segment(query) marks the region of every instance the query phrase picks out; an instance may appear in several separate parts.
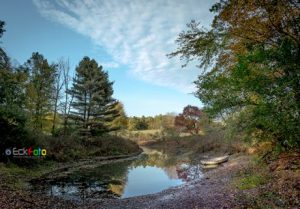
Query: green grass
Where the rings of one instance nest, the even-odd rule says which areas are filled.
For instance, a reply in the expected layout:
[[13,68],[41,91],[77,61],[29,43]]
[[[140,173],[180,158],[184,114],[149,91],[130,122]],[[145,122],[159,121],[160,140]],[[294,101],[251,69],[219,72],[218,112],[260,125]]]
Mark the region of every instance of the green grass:
[[32,178],[38,177],[42,175],[45,172],[53,168],[54,164],[53,162],[48,161],[30,168],[18,166],[18,165],[11,163],[8,164],[0,163],[0,187],[4,187],[9,188],[13,190],[18,189],[24,189],[26,186],[26,181],[31,179]]
[[241,171],[234,181],[236,187],[240,189],[241,190],[246,190],[255,188],[259,186],[267,183],[269,179],[268,171],[266,170],[267,166],[263,160],[257,155],[253,155],[250,162],[249,167]]
[[266,177],[259,175],[248,175],[250,176],[246,176],[236,181],[236,186],[241,190],[246,190],[258,187],[260,185],[262,185],[266,183],[267,181]]

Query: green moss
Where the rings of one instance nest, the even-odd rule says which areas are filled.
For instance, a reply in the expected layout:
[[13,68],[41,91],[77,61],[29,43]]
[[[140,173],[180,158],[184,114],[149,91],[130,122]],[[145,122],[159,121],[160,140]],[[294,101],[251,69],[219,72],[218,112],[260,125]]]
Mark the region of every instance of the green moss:
[[255,188],[260,185],[265,184],[267,182],[267,178],[265,176],[257,175],[251,175],[238,179],[236,182],[236,186],[241,190],[245,190]]
[[296,172],[297,175],[300,176],[300,169],[297,169]]
[[18,166],[18,165],[11,163],[7,164],[1,163],[0,166],[0,187],[4,187],[12,189],[22,189],[26,188],[27,184],[27,181],[33,178],[41,176],[41,175],[50,170],[55,166],[55,163],[54,163],[50,161],[48,162],[44,162],[38,165],[34,166],[30,168]]

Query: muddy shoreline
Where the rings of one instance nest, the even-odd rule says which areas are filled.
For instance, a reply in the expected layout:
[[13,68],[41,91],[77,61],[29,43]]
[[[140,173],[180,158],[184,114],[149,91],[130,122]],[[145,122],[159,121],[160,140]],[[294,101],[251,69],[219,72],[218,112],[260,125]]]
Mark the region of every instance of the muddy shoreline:
[[113,200],[106,199],[88,202],[83,205],[87,208],[115,209],[128,208],[132,209],[149,208],[172,208],[176,209],[189,208],[232,208],[236,206],[236,202],[235,195],[238,191],[233,187],[230,181],[233,175],[249,163],[249,156],[239,156],[231,158],[230,161],[215,169],[204,173],[204,178],[192,181],[180,186],[171,188],[168,189],[155,194],[146,195],[129,198]]
[[122,199],[114,199],[86,200],[85,202],[65,200],[57,197],[50,197],[42,195],[37,195],[33,193],[16,191],[10,191],[0,190],[0,208],[35,208],[38,206],[44,208],[84,208],[115,209],[128,208],[132,209],[153,208],[176,208],[180,209],[185,208],[230,208],[235,207],[235,195],[237,191],[233,188],[230,182],[233,175],[249,162],[249,157],[245,156],[239,156],[235,157],[231,156],[230,160],[219,167],[204,174],[204,178],[192,181],[180,186],[167,189],[158,193]]
[[32,179],[33,181],[41,179],[48,178],[56,177],[58,173],[68,172],[74,169],[87,168],[92,168],[101,165],[116,162],[131,160],[138,158],[143,152],[141,149],[140,151],[132,154],[126,155],[111,156],[97,157],[85,159],[80,159],[80,160],[68,163],[59,163],[53,168],[49,171],[47,171],[40,176],[40,177],[36,179]]

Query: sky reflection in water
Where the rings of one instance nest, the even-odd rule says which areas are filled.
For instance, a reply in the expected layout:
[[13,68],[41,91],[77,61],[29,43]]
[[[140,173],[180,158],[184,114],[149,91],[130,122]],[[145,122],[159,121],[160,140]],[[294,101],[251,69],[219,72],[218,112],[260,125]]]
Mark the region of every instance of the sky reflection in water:
[[103,198],[124,198],[155,193],[171,187],[180,185],[188,181],[202,177],[202,173],[200,165],[196,165],[184,164],[176,162],[176,157],[169,156],[159,151],[151,149],[144,148],[145,154],[134,160],[114,163],[99,166],[94,168],[80,169],[71,172],[58,178],[50,179],[42,184],[40,183],[32,184],[32,190],[53,196],[59,196],[66,199],[71,199],[84,200],[88,198],[96,199]]

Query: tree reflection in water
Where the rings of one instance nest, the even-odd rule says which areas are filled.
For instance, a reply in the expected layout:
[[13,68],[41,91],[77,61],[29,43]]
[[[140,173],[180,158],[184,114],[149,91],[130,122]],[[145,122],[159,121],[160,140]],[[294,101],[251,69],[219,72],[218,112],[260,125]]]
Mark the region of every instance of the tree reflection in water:
[[[192,165],[188,162],[184,163],[178,161],[179,157],[167,155],[167,154],[157,150],[147,148],[143,148],[145,152],[141,156],[134,160],[118,162],[103,165],[93,168],[88,168],[80,169],[60,175],[61,177],[53,179],[47,179],[41,184],[42,182],[32,183],[32,190],[44,193],[53,196],[60,196],[67,199],[75,199],[84,201],[85,199],[114,198],[120,198],[157,192],[168,187],[175,186],[197,178],[201,178],[202,172],[200,165]],[[151,181],[151,186],[147,185],[145,180]],[[128,176],[130,176],[129,182],[128,180]]]

